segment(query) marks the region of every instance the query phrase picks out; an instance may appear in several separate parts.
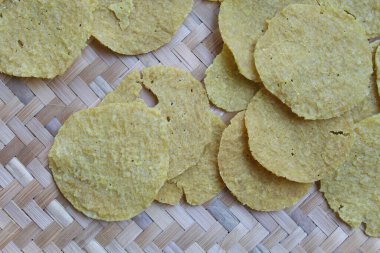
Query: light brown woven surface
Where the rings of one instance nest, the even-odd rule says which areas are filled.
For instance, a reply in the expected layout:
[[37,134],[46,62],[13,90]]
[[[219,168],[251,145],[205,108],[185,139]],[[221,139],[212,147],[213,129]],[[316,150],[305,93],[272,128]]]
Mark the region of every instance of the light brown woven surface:
[[380,252],[380,239],[369,238],[360,230],[351,230],[334,215],[319,192],[316,187],[295,206],[284,211],[269,213],[255,212],[241,205],[227,192],[221,193],[218,197],[202,206],[193,207],[183,204],[173,207],[155,203],[148,209],[130,221],[109,223],[91,220],[76,212],[60,194],[53,181],[48,168],[47,155],[58,129],[73,112],[89,107],[96,106],[105,94],[114,89],[128,72],[159,64],[174,66],[188,70],[199,80],[203,79],[205,70],[222,47],[222,41],[218,32],[217,23],[218,4],[196,0],[193,11],[171,43],[156,52],[136,57],[119,56],[109,51],[94,40],[84,51],[82,56],[66,74],[53,80],[19,79],[0,74],[0,248],[4,252],[99,252],[162,252],[173,253],[184,252],[188,253],[209,252],[272,252],[276,253],[289,252]]

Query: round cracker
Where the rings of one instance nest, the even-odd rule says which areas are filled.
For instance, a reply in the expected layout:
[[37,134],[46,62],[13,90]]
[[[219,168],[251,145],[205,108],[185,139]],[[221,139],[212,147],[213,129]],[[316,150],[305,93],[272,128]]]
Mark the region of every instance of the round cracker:
[[259,85],[247,79],[241,75],[234,60],[234,58],[227,46],[224,46],[222,51],[214,60],[213,64],[207,69],[204,81],[208,96],[212,103],[218,107],[230,112],[245,110],[249,102],[253,96],[259,89]]
[[46,1],[17,1],[5,0],[0,5],[0,72],[15,76],[30,77],[51,78],[64,73],[81,53],[89,37],[92,23],[92,13],[88,0],[68,1],[64,0]]
[[362,222],[366,224],[365,233],[371,236],[380,237],[380,219],[379,215],[380,205],[380,120],[380,114],[366,119],[355,125],[354,134],[355,132],[355,142],[349,159],[332,175],[321,180],[321,189],[331,208],[338,213],[343,220],[353,227],[359,227]]
[[168,129],[166,121],[162,117],[158,110],[149,108],[140,102],[125,104],[114,104],[81,111],[72,115],[64,124],[57,135],[53,146],[49,154],[49,163],[53,173],[54,179],[59,189],[75,208],[92,218],[109,221],[124,220],[129,219],[141,212],[151,204],[166,179],[169,165]]
[[248,138],[244,124],[244,112],[240,112],[231,120],[231,125],[227,127],[223,133],[219,150],[218,159],[220,174],[227,187],[238,200],[244,204],[256,210],[263,211],[273,211],[282,209],[293,205],[307,193],[311,185],[293,182],[276,176],[265,169],[251,156],[248,145]]
[[376,37],[380,35],[380,0],[358,0],[354,1],[350,0],[317,0],[321,5],[325,5],[330,6],[337,8],[342,9],[352,15],[360,22],[361,22],[365,29],[368,38],[372,38]]
[[375,61],[376,77],[377,86],[379,97],[380,95],[380,46],[379,46],[376,51]]
[[293,181],[304,183],[316,181],[331,173],[345,161],[349,155],[353,142],[353,138],[352,129],[353,125],[351,116],[348,113],[340,117],[326,120],[316,120],[312,121],[301,118],[296,115],[287,107],[267,91],[263,89],[257,93],[247,108],[246,117],[246,124],[249,137],[249,144],[251,152],[255,159],[267,169],[277,175]]
[[372,71],[372,59],[370,49],[363,27],[350,15],[340,10],[312,5],[293,4],[285,8],[272,19],[266,32],[257,42],[255,53],[255,63],[261,78],[266,88],[292,109],[297,115],[309,119],[326,119],[339,116],[360,103],[368,94],[368,85]]
[[158,1],[146,0],[133,0],[131,9],[124,9],[125,13],[115,13],[112,8],[113,4],[119,4],[124,2],[128,2],[131,0],[99,0],[98,8],[94,11],[94,28],[91,34],[103,44],[115,52],[128,55],[135,55],[149,52],[159,48],[170,41],[173,36],[179,28],[192,8],[193,0],[162,0]]
[[214,197],[222,191],[225,186],[219,174],[217,157],[218,155],[220,141],[222,133],[226,126],[219,117],[213,115],[211,120],[212,130],[212,139],[210,143],[205,146],[203,153],[197,164],[191,167],[180,175],[174,178],[173,180],[177,185],[183,189],[186,198],[186,202],[192,205],[201,205]]
[[183,191],[182,188],[178,187],[175,183],[171,181],[167,181],[161,188],[155,198],[158,202],[171,205],[178,205],[183,195]]
[[224,1],[221,5],[219,16],[219,24],[220,30],[223,40],[231,50],[241,74],[247,78],[247,79],[259,82],[260,78],[255,66],[254,59],[254,51],[257,40],[263,35],[267,27],[267,20],[273,17],[276,13],[286,6],[292,3],[303,3],[314,4],[317,2],[313,0],[271,0],[267,1],[259,0],[230,0],[228,1]]
[[157,66],[144,69],[140,75],[136,72],[129,75],[120,85],[116,90],[105,97],[104,103],[115,103],[130,102],[139,98],[139,94],[142,88],[141,85],[151,90],[157,97],[159,102],[157,107],[168,121],[170,132],[170,167],[168,175],[169,180],[179,175],[191,166],[195,165],[201,156],[205,145],[211,141],[211,127],[210,120],[209,105],[205,90],[200,82],[195,79],[191,74],[175,68],[162,66]]

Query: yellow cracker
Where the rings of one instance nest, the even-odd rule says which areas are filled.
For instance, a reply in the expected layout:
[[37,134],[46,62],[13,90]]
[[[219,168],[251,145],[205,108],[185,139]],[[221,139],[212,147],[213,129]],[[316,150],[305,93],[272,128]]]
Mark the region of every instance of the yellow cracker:
[[17,1],[7,0],[0,3],[0,10],[1,14],[0,23],[0,72],[16,76],[27,77],[32,77],[51,78],[64,73],[81,53],[89,37],[92,23],[92,15],[89,2],[85,0],[71,1],[62,0],[48,1]]
[[353,125],[351,117],[348,113],[341,117],[325,120],[319,120],[311,121],[302,119],[296,115],[287,107],[267,91],[263,89],[256,94],[247,108],[246,117],[246,124],[248,132],[250,149],[255,159],[267,169],[277,175],[293,181],[305,183],[316,181],[331,173],[347,159],[353,143],[353,138],[352,129]]
[[129,75],[113,93],[108,94],[105,98],[103,103],[126,102],[133,101],[138,98],[142,84],[156,95],[159,101],[157,107],[166,118],[169,123],[170,133],[170,167],[168,175],[169,179],[174,178],[190,167],[196,164],[200,157],[206,144],[211,140],[211,134],[210,117],[208,100],[205,91],[200,82],[193,78],[191,74],[175,68],[160,66],[147,68],[142,71],[142,77],[136,72]]
[[219,17],[219,24],[222,37],[224,41],[232,51],[241,74],[248,79],[259,83],[260,79],[255,66],[253,52],[254,54],[255,45],[259,37],[261,37],[265,31],[267,27],[266,21],[274,16],[276,13],[289,4],[294,3],[303,3],[314,4],[317,2],[313,0],[270,0],[266,1],[260,0],[231,0],[222,2]]
[[183,191],[182,188],[178,187],[174,182],[168,181],[161,188],[155,198],[158,202],[167,204],[172,205],[178,205],[183,195]]
[[211,199],[221,192],[224,187],[224,184],[219,174],[217,158],[222,133],[226,126],[221,120],[220,118],[214,115],[211,121],[212,129],[213,133],[211,142],[205,146],[202,156],[195,166],[191,167],[180,175],[174,178],[173,180],[178,186],[182,188],[185,194],[187,203],[194,205],[200,205]]
[[375,61],[376,61],[375,67],[376,71],[376,78],[378,93],[380,97],[380,47],[378,47],[376,51]]
[[[371,76],[371,78],[369,86],[369,95],[361,102],[351,110],[352,118],[353,116],[354,123],[356,123],[366,118],[376,114],[380,112],[380,99],[377,86],[376,83],[376,71],[374,71],[374,72]],[[379,44],[380,44],[380,40],[370,43],[372,51],[373,59],[374,66],[375,66],[376,50]]]
[[63,194],[73,205],[77,209],[92,218],[110,221],[125,220],[135,216],[149,206],[166,180],[169,164],[168,130],[167,123],[161,116],[158,110],[149,108],[140,102],[125,104],[114,104],[81,111],[71,116],[62,127],[57,135],[53,146],[49,154],[49,165],[52,170],[55,181]]
[[215,59],[212,65],[206,70],[206,77],[204,80],[205,85],[209,99],[218,107],[231,112],[245,110],[249,102],[253,96],[259,89],[259,85],[247,79],[240,74],[231,52],[226,45],[223,50]]
[[372,62],[370,48],[363,27],[350,15],[340,10],[312,5],[293,4],[285,8],[271,20],[267,32],[257,41],[255,53],[255,63],[265,87],[279,98],[298,115],[307,119],[326,119],[339,116],[356,106],[368,95],[368,84],[372,70]]
[[250,153],[248,145],[248,138],[244,124],[244,112],[241,112],[231,120],[231,125],[226,128],[222,136],[218,158],[220,174],[227,187],[238,200],[244,204],[256,210],[265,211],[270,211],[279,210],[293,205],[308,192],[311,185],[293,182],[276,176],[269,172],[253,159]]
[[353,0],[355,1],[349,0],[317,0],[320,4],[334,7],[339,8],[344,10],[355,17],[359,22],[361,22],[365,29],[368,38],[373,38],[380,35],[380,0]]
[[338,213],[343,220],[353,227],[359,227],[362,222],[366,224],[365,233],[371,236],[380,237],[380,218],[379,214],[380,206],[380,133],[380,114],[376,115],[366,119],[355,125],[355,142],[352,150],[350,159],[343,164],[333,175],[321,180],[321,190],[326,198],[331,208]]
[[[192,8],[192,0],[162,0],[158,1],[142,0],[134,0],[132,12],[128,9],[124,11],[131,12],[123,14],[119,11],[117,16],[110,8],[110,5],[128,1],[129,0],[99,0],[98,7],[94,13],[94,28],[92,32],[93,36],[98,39],[101,43],[118,53],[129,55],[133,55],[145,53],[155,50],[169,42],[180,26],[183,22],[185,18]],[[118,17],[123,16],[128,18],[128,25],[120,25],[120,20]]]

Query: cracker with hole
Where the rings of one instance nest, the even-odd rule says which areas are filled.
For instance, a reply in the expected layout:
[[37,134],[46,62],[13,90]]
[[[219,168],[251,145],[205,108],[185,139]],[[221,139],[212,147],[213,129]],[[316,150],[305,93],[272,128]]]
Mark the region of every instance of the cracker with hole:
[[330,207],[339,214],[340,218],[354,228],[358,228],[363,222],[365,225],[365,231],[369,236],[380,237],[380,201],[379,203],[380,194],[380,113],[356,124],[354,129],[355,141],[350,158],[332,175],[321,180],[321,189]]
[[170,143],[170,166],[168,179],[171,179],[179,175],[187,169],[196,164],[202,154],[204,148],[211,139],[211,125],[208,99],[205,90],[200,82],[195,79],[190,73],[175,68],[162,66],[146,68],[141,72],[141,76],[136,72],[129,75],[114,92],[107,95],[104,100],[104,103],[115,102],[129,102],[139,98],[139,86],[141,91],[143,86],[151,91],[158,98],[158,103],[156,107],[165,117],[168,122],[170,133],[169,139]]
[[218,107],[227,111],[231,112],[245,110],[249,102],[253,96],[259,89],[260,85],[247,79],[242,75],[240,73],[236,64],[233,56],[229,48],[225,45],[222,51],[214,60],[212,65],[207,69],[204,81],[208,96],[212,103]]
[[117,103],[89,109],[78,112],[72,115],[60,129],[49,155],[49,165],[53,173],[54,179],[58,187],[63,194],[75,208],[92,218],[110,221],[127,220],[137,215],[149,206],[166,180],[169,167],[169,137],[168,124],[157,109],[148,108],[144,103],[137,101],[132,103],[124,104]]
[[227,187],[236,198],[242,203],[253,209],[260,211],[273,211],[282,209],[293,205],[299,201],[308,191],[312,184],[304,184],[290,181],[275,175],[268,171],[257,162],[251,155],[248,145],[248,137],[244,123],[244,112],[240,112],[232,120],[230,125],[224,130],[221,141],[219,150],[218,159],[220,174]]
[[92,31],[92,35],[103,44],[115,52],[127,55],[136,55],[149,52],[157,49],[169,42],[180,27],[187,15],[191,12],[193,0],[162,0],[158,1],[144,0],[98,0],[98,5],[94,13],[94,27]]
[[352,130],[353,124],[351,116],[348,113],[340,117],[327,120],[305,120],[295,114],[285,105],[279,100],[267,91],[263,89],[256,94],[247,108],[245,120],[249,137],[249,146],[253,156],[256,160],[268,170],[277,175],[297,182],[308,183],[320,180],[327,175],[332,173],[337,168],[348,158],[353,142],[353,135]]
[[87,41],[90,37],[93,18],[90,5],[87,0],[69,1],[64,0],[46,1],[19,1],[5,0],[0,5],[0,72],[14,76],[25,77],[53,78],[64,73],[80,55],[83,48],[87,45]]
[[368,86],[372,71],[372,59],[370,47],[366,37],[364,28],[352,16],[341,10],[313,5],[292,4],[285,8],[269,21],[269,28],[257,42],[255,52],[255,60],[256,66],[265,87],[298,115],[307,119],[327,119],[339,116],[348,111],[365,99],[369,92]]
[[259,0],[231,0],[222,2],[219,15],[219,24],[220,30],[223,40],[231,50],[236,61],[240,73],[248,79],[258,82],[260,81],[260,77],[256,69],[254,61],[254,51],[256,42],[264,33],[267,28],[267,20],[271,18],[279,11],[286,6],[292,3],[297,3],[316,4],[316,1],[312,0],[271,0],[267,1]]

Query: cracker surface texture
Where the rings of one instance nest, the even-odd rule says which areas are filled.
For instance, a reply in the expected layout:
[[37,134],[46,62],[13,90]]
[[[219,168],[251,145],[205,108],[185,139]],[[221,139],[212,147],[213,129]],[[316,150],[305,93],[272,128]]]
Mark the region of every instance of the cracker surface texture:
[[372,38],[376,37],[380,35],[380,0],[358,0],[354,1],[350,0],[318,0],[319,4],[330,6],[337,8],[342,9],[354,16],[364,27],[368,38]]
[[255,66],[254,59],[254,51],[258,38],[262,36],[267,28],[267,20],[271,19],[276,13],[289,4],[295,3],[316,4],[316,1],[312,0],[271,0],[267,1],[259,0],[231,0],[227,1],[224,1],[221,5],[219,17],[219,26],[223,40],[231,50],[233,54],[241,74],[247,78],[247,79],[259,82],[260,78]]
[[166,180],[169,166],[169,159],[168,130],[167,123],[158,110],[149,108],[140,101],[128,104],[113,104],[81,111],[72,115],[61,128],[56,138],[53,146],[49,154],[49,165],[52,170],[55,182],[60,190],[75,208],[92,218],[110,221],[127,220],[140,213],[149,206]]
[[225,186],[219,174],[218,163],[217,159],[222,133],[226,126],[219,117],[213,115],[211,120],[212,130],[212,140],[205,147],[202,155],[197,164],[191,167],[183,173],[172,180],[183,189],[186,198],[186,202],[192,205],[201,205],[203,204],[217,195],[222,191]]
[[257,42],[255,52],[255,63],[265,87],[287,105],[298,115],[307,119],[326,119],[339,116],[351,109],[365,99],[369,92],[368,85],[372,71],[372,60],[370,47],[365,34],[364,28],[352,16],[341,10],[313,5],[294,4],[285,8],[269,21],[269,28]]
[[267,169],[277,175],[293,181],[305,183],[319,180],[339,167],[348,157],[353,144],[352,121],[351,117],[348,113],[343,116],[327,120],[305,120],[296,115],[280,101],[267,91],[263,89],[253,98],[247,109],[245,118],[249,139],[249,144],[253,157],[262,165]]
[[[149,52],[157,49],[170,41],[192,9],[193,0],[162,0],[158,1],[146,0],[133,0],[133,5],[123,4],[129,0],[98,0],[98,6],[94,13],[94,27],[91,34],[103,44],[115,52],[127,55],[136,55]],[[129,7],[122,10],[113,7],[120,7],[120,5]],[[114,9],[117,9],[116,13]]]
[[332,175],[322,180],[321,181],[321,190],[327,200],[330,207],[339,214],[340,218],[356,229],[361,223],[365,223],[365,231],[369,236],[380,237],[380,201],[379,203],[380,194],[380,113],[360,122],[355,125],[355,143],[352,150],[350,159]]
[[208,96],[212,103],[218,107],[230,112],[245,110],[249,102],[253,96],[259,89],[260,85],[245,78],[239,71],[232,54],[228,47],[225,45],[222,51],[214,60],[212,65],[207,69],[204,81]]
[[263,211],[273,211],[282,209],[293,205],[307,193],[311,185],[293,182],[277,176],[268,171],[259,164],[251,155],[248,145],[248,137],[244,123],[244,112],[241,112],[232,119],[231,124],[227,127],[223,133],[219,150],[218,159],[220,174],[227,187],[240,202],[256,210]]
[[93,18],[89,2],[86,0],[68,1],[64,0],[46,1],[21,1],[5,0],[0,5],[0,72],[11,75],[25,77],[52,78],[63,73],[69,68],[76,58],[80,56],[82,49],[87,45],[87,41],[90,35]]
[[178,187],[175,183],[171,181],[167,181],[161,188],[155,198],[158,202],[171,205],[178,205],[183,195],[183,191],[182,188]]
[[158,99],[158,103],[156,107],[168,121],[170,136],[169,135],[170,165],[168,179],[171,179],[179,175],[187,169],[196,164],[202,154],[204,148],[211,139],[211,125],[208,99],[205,90],[200,82],[195,79],[191,74],[175,68],[162,66],[157,66],[144,69],[141,74],[134,72],[127,77],[114,92],[108,94],[105,98],[103,103],[130,102],[139,99],[139,94],[143,86],[151,91]]

